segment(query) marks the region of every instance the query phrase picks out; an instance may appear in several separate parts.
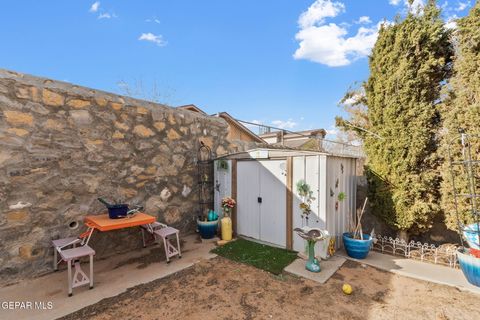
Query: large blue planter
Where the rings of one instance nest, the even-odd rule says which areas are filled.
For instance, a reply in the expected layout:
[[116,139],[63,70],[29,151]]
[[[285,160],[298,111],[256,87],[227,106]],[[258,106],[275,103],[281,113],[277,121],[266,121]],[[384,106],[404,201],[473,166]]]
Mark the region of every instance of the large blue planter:
[[463,273],[468,281],[470,283],[476,286],[480,287],[480,258],[477,258],[468,254],[466,254],[464,250],[469,250],[467,249],[457,249],[457,256],[461,268]]
[[343,243],[346,251],[349,256],[356,259],[362,259],[366,258],[371,247],[373,238],[367,234],[362,235],[365,240],[353,239],[350,233],[343,233]]
[[214,237],[216,235],[218,227],[218,219],[214,221],[203,221],[197,220],[197,224],[198,230],[201,236],[201,238],[206,239],[210,239]]

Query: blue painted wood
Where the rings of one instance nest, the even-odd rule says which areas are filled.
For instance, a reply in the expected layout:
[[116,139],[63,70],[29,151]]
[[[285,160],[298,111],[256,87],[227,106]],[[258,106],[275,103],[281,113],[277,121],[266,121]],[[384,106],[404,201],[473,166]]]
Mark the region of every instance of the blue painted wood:
[[480,232],[479,228],[480,226],[476,223],[467,226],[463,229],[463,233],[470,247],[475,249],[480,250]]
[[362,259],[366,258],[371,247],[373,238],[367,234],[362,235],[365,240],[353,239],[350,233],[346,232],[348,233],[343,233],[343,241],[345,249],[348,255],[349,256],[356,259]]

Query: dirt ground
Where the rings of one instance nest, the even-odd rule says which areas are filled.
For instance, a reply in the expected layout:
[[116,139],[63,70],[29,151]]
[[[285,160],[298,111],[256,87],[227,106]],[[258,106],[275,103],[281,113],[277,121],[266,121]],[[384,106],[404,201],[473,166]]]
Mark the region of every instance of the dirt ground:
[[[322,285],[312,281],[285,274],[276,276],[258,269],[218,257],[211,260],[202,262],[190,268],[169,277],[135,287],[116,297],[105,299],[96,304],[83,309],[61,319],[96,319],[100,320],[113,319],[261,319],[450,319],[480,319],[480,296],[460,291],[454,288],[408,278],[386,272],[348,260],[342,267],[327,283]],[[349,297],[341,291],[343,283],[351,284],[354,291]]]

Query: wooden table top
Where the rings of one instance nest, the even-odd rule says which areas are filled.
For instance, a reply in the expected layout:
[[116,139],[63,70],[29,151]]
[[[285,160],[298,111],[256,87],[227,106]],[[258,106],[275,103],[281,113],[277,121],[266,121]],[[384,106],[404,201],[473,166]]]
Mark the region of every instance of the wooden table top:
[[135,213],[137,214],[130,218],[110,219],[108,215],[109,214],[93,215],[86,216],[84,220],[87,225],[92,227],[100,231],[107,231],[120,229],[148,224],[150,224],[156,221],[156,217],[143,213]]

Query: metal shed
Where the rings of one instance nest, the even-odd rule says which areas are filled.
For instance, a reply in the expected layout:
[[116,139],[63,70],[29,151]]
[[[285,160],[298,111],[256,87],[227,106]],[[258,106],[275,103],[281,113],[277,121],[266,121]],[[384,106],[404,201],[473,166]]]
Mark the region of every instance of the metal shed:
[[215,194],[215,211],[221,212],[221,199],[226,196],[230,196],[237,200],[237,206],[232,215],[234,232],[238,235],[248,237],[278,246],[299,251],[304,250],[304,241],[293,232],[293,228],[305,226],[306,221],[302,219],[300,205],[302,201],[296,190],[296,183],[302,179],[308,183],[316,198],[311,205],[312,212],[309,216],[308,226],[329,230],[330,235],[335,236],[337,249],[341,244],[342,233],[348,231],[356,210],[356,158],[319,152],[282,149],[254,149],[249,151],[225,156],[216,159],[214,164]]

